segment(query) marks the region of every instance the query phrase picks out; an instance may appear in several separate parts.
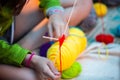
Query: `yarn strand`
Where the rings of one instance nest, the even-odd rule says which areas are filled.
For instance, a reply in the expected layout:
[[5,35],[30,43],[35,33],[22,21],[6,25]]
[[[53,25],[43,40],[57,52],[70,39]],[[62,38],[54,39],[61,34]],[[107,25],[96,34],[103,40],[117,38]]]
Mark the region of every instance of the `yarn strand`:
[[62,64],[61,51],[61,47],[65,39],[65,35],[63,33],[62,37],[59,38],[59,48],[60,54],[59,52],[60,56],[60,72],[62,75]]
[[68,25],[70,21],[73,14],[74,9],[77,2],[77,0],[74,0],[74,3],[69,17],[67,23],[65,27],[64,33],[62,34],[65,34],[67,30]]

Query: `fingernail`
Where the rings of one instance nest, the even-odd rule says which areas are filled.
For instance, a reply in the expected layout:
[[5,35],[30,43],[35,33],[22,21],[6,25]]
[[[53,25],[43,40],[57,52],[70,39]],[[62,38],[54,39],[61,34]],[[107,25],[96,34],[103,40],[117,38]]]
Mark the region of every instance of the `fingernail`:
[[55,72],[55,75],[60,75],[60,73],[59,72]]

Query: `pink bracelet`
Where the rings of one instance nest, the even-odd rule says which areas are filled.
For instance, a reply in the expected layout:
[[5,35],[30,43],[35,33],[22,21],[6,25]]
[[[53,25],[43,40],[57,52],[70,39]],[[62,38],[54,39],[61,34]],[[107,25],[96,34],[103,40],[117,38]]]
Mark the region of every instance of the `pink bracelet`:
[[25,63],[26,67],[30,67],[30,63],[32,59],[32,58],[35,54],[36,53],[32,52],[28,59],[26,59]]

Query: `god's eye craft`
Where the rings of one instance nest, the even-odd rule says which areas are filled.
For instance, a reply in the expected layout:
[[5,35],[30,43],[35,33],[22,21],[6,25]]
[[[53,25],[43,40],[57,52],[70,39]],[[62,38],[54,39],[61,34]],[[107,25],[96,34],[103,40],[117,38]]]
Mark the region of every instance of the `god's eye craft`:
[[[58,70],[60,71],[60,70],[62,66],[62,78],[72,78],[78,76],[81,71],[81,65],[77,62],[76,61],[77,58],[80,53],[86,48],[87,44],[87,38],[85,36],[84,32],[77,28],[73,27],[72,28],[71,27],[69,31],[69,35],[64,41],[64,42],[61,47],[61,51],[59,49],[59,41],[56,42],[48,49],[47,54],[47,58],[54,62],[55,65]],[[61,62],[63,63],[60,63],[60,55],[61,57]],[[60,53],[61,52],[61,56]]]

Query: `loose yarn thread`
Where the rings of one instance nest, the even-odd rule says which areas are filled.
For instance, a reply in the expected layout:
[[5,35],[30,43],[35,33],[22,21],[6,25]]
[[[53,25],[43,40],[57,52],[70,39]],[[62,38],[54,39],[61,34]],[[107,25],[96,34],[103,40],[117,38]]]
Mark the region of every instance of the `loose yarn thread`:
[[104,43],[102,43],[102,44],[106,51],[106,57],[104,58],[101,57],[101,53],[100,48],[98,48],[98,52],[99,58],[103,60],[107,60],[109,55],[109,53],[108,49]]

